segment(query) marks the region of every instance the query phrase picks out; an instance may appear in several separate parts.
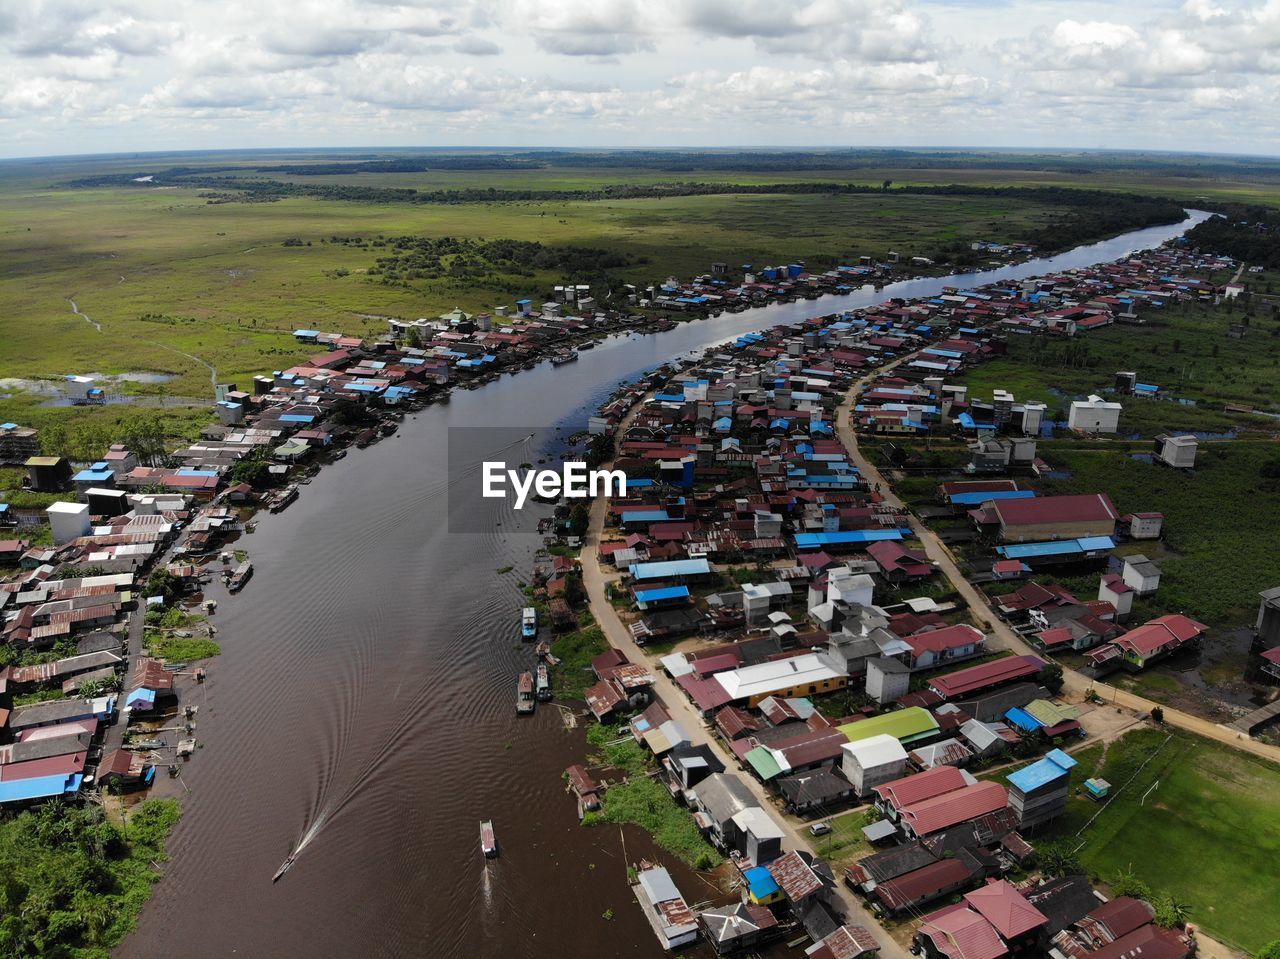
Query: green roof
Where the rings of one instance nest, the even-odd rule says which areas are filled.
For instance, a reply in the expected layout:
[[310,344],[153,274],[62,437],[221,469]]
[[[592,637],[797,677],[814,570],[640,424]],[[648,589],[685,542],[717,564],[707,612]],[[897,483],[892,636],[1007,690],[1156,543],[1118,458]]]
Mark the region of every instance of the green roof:
[[745,754],[745,759],[761,779],[766,781],[780,775],[782,770],[771,751],[763,746],[757,746]]
[[29,467],[49,467],[56,466],[62,461],[62,457],[50,456],[33,456],[27,460],[25,465]]
[[1046,727],[1051,727],[1067,721],[1078,719],[1080,714],[1078,709],[1072,706],[1060,706],[1047,700],[1040,699],[1032,702],[1025,707],[1025,711]]
[[904,744],[935,734],[939,728],[935,718],[923,707],[910,707],[838,727],[852,743],[878,735],[885,734],[893,736]]

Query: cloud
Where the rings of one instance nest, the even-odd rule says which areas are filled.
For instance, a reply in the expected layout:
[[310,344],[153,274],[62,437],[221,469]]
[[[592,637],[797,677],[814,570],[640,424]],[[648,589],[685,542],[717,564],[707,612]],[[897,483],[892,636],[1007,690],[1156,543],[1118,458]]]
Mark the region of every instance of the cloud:
[[47,153],[163,146],[408,143],[537,145],[831,143],[1132,146],[1280,151],[1280,0],[1162,0],[1141,6],[1079,0],[1068,8],[1041,0],[795,0],[787,5],[757,0],[292,0],[287,5],[248,0],[31,0],[0,5],[0,53],[7,67],[0,106],[5,143]]
[[497,44],[487,39],[473,35],[469,35],[461,38],[455,43],[453,49],[460,53],[476,56],[490,56],[502,54],[502,48]]

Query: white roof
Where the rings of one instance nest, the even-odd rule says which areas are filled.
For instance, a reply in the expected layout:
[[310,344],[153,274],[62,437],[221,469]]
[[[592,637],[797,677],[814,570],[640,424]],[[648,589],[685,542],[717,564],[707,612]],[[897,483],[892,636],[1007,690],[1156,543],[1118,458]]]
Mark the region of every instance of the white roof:
[[757,806],[752,806],[741,811],[732,817],[732,822],[741,830],[748,831],[758,839],[784,838],[784,832],[771,817],[764,810]]
[[694,672],[694,668],[684,653],[672,653],[662,657],[660,660],[664,668],[673,679]]
[[46,512],[52,514],[87,515],[89,508],[87,504],[60,501],[54,503],[47,507]]
[[764,695],[806,684],[814,684],[844,676],[844,672],[838,669],[825,657],[817,652],[796,657],[762,663],[716,674],[714,678],[718,681],[732,700]]
[[849,753],[863,769],[876,767],[906,760],[908,755],[897,737],[886,734],[881,734],[854,742],[843,744],[842,749]]

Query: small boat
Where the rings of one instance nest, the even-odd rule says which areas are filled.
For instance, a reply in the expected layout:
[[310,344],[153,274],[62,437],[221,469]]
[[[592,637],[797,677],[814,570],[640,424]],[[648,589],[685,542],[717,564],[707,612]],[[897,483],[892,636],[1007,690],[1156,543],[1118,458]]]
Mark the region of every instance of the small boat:
[[548,668],[545,663],[539,663],[536,668],[535,693],[537,701],[549,701],[552,697],[552,693]]
[[535,648],[535,653],[541,661],[552,667],[559,665],[560,661],[551,651],[551,646],[549,642],[541,641]]
[[482,853],[486,859],[497,858],[499,851],[498,844],[491,819],[480,822],[480,841]]
[[537,706],[534,694],[534,679],[532,673],[524,670],[518,677],[517,688],[516,711],[518,715],[525,715],[532,714]]
[[551,355],[551,362],[555,365],[560,365],[578,360],[578,352],[571,350],[558,352]]
[[245,561],[238,566],[228,579],[227,586],[228,590],[233,593],[237,592],[241,589],[252,575],[253,569],[251,562]]
[[538,617],[536,608],[532,607],[525,607],[522,611],[521,625],[522,637],[527,640],[536,638],[538,631]]
[[278,869],[271,879],[273,883],[278,882],[294,863],[297,857],[297,852],[290,854]]
[[297,485],[290,485],[281,491],[269,508],[271,513],[278,513],[284,510],[298,498],[299,492]]
[[153,739],[145,739],[141,740],[136,740],[124,746],[124,748],[132,750],[151,750],[163,748],[165,743],[159,740]]
[[577,349],[580,351],[593,349],[596,345],[595,341],[591,340],[586,340],[578,345]]

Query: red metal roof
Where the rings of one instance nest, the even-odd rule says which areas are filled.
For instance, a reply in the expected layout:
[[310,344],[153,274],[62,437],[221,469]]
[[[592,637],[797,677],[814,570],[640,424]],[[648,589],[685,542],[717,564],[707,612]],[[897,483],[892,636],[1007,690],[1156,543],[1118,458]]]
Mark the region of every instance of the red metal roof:
[[903,822],[910,826],[917,836],[925,836],[943,829],[998,811],[1007,805],[1007,790],[1001,784],[994,782],[980,782],[921,802],[901,811]]
[[981,643],[985,638],[981,631],[967,624],[958,624],[939,629],[915,633],[905,639],[915,655],[919,656],[926,652],[940,652],[950,649]]
[[968,864],[958,858],[940,860],[896,878],[877,884],[875,894],[888,908],[896,910],[921,901],[927,901],[949,888],[953,888],[969,880],[973,873]]
[[1048,918],[1029,902],[1006,880],[996,880],[979,889],[967,893],[964,897],[970,906],[986,918],[1006,940],[1014,939],[1049,922]]
[[964,787],[968,782],[961,770],[948,766],[942,766],[928,771],[907,776],[876,787],[874,791],[881,799],[890,803],[894,808],[901,809]]
[[1119,515],[1106,493],[1095,493],[1007,500],[996,500],[991,508],[1004,526],[1082,522],[1119,519]]
[[1029,676],[1038,673],[1045,665],[1044,661],[1030,654],[1003,658],[934,678],[929,681],[929,686],[945,698],[950,698]]
[[952,906],[929,915],[920,930],[920,934],[928,936],[940,953],[950,959],[996,959],[1007,954],[1007,949],[993,926],[982,915],[962,906]]

